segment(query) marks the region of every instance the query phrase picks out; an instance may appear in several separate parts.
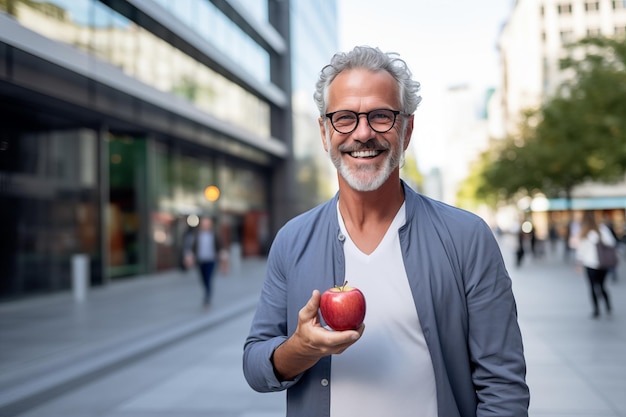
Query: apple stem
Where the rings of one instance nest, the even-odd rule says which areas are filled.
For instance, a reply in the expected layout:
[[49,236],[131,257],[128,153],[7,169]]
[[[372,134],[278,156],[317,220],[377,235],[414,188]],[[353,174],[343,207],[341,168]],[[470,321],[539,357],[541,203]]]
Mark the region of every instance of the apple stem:
[[339,289],[340,292],[346,291],[345,290],[346,285],[347,287],[348,282],[346,279],[341,286],[339,285],[335,285],[335,288]]

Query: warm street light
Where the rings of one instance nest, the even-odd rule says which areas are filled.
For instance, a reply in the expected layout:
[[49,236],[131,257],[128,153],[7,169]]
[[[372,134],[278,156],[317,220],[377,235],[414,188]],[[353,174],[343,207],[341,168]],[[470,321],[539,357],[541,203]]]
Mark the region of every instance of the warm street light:
[[220,195],[220,191],[218,187],[213,185],[212,185],[205,188],[204,193],[206,199],[211,202],[214,202],[218,200]]

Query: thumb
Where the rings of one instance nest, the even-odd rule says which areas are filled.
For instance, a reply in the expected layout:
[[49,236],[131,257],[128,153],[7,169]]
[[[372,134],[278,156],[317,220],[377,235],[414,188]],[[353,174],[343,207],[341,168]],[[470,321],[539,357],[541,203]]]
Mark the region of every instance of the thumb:
[[311,319],[317,317],[320,301],[321,296],[319,290],[313,290],[311,297],[301,311],[303,319]]

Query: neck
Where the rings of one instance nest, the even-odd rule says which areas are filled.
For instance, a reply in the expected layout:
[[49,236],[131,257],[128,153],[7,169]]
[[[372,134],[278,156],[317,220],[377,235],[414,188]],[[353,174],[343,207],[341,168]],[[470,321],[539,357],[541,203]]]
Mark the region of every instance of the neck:
[[366,192],[357,191],[348,186],[348,184],[339,176],[339,209],[346,224],[350,223],[353,227],[362,228],[372,223],[391,222],[404,202],[404,192],[399,177],[392,176],[377,190]]

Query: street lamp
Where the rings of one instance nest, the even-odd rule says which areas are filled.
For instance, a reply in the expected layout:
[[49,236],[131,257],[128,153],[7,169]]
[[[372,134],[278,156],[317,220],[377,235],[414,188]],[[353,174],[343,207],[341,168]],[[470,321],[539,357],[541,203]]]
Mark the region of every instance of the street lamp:
[[204,191],[204,195],[207,200],[211,202],[214,202],[218,200],[220,196],[220,191],[218,187],[214,185],[209,185],[211,186],[206,187]]

